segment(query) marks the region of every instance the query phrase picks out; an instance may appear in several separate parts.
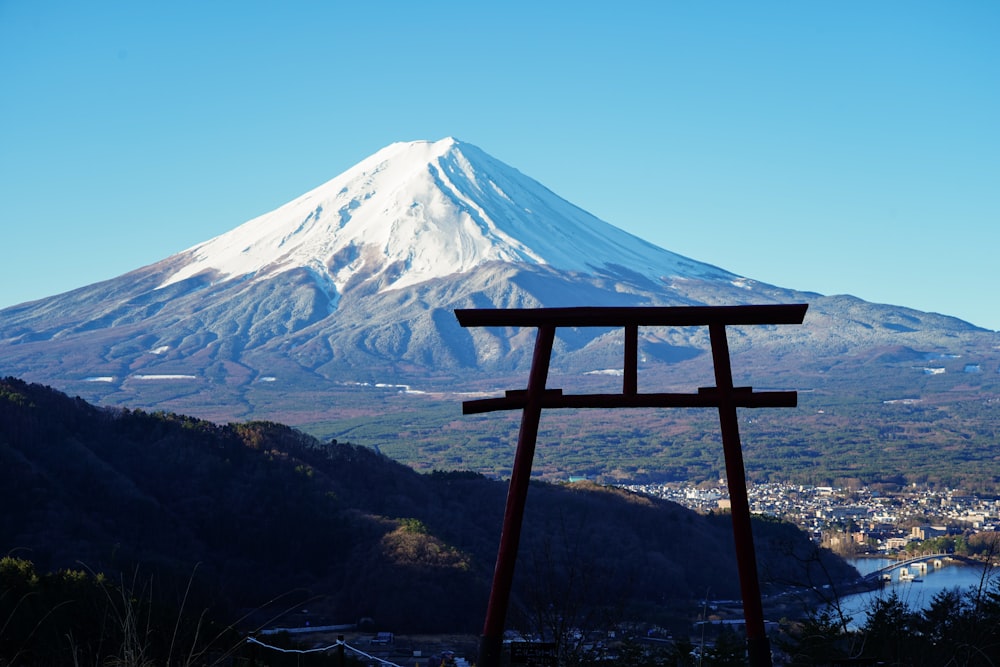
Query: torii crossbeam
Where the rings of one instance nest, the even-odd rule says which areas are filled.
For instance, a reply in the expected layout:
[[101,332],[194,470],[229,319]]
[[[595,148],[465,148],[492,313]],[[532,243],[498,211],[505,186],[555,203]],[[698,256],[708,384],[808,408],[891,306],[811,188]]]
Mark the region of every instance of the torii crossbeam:
[[[749,387],[734,387],[725,326],[736,325],[802,324],[808,304],[776,305],[667,307],[598,307],[518,309],[460,309],[455,312],[461,327],[531,327],[538,328],[527,390],[507,391],[504,397],[464,401],[463,414],[471,414],[521,408],[522,417],[489,602],[480,645],[478,667],[500,667],[502,641],[541,411],[557,408],[716,407],[719,412],[737,560],[746,626],[748,656],[752,667],[771,667],[770,647],[765,631],[736,408],[793,407],[798,403],[795,391],[755,392]],[[642,326],[709,326],[716,386],[699,389],[696,393],[639,393],[638,388],[638,328]],[[558,327],[622,327],[625,331],[623,385],[621,394],[565,394],[559,389],[547,390],[546,385],[555,332]]]

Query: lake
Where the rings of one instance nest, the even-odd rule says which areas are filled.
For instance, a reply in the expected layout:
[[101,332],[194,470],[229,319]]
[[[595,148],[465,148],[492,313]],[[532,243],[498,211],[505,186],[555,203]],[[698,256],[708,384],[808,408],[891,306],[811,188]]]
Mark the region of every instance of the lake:
[[[918,611],[927,607],[938,592],[956,588],[964,592],[984,584],[984,565],[970,565],[957,561],[945,561],[944,567],[936,569],[929,566],[926,573],[916,573],[921,581],[898,581],[898,573],[894,573],[892,582],[887,582],[883,588],[847,596],[842,600],[842,607],[847,615],[853,618],[852,626],[858,626],[864,623],[866,616],[865,611],[870,609],[873,599],[888,596],[893,590],[910,609]],[[860,558],[847,560],[863,575],[890,565],[895,561],[883,558]],[[1000,573],[996,568],[991,568],[986,575],[985,587],[995,584]],[[914,574],[914,568],[910,567],[910,572]]]

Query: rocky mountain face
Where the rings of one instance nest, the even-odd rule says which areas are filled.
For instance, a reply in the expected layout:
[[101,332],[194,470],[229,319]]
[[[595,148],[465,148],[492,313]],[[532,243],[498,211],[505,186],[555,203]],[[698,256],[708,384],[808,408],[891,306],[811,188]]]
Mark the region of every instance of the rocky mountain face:
[[[43,383],[99,403],[174,410],[217,420],[265,418],[296,424],[344,414],[352,388],[391,385],[430,393],[495,388],[503,375],[521,381],[530,359],[533,331],[460,328],[454,309],[573,306],[661,306],[792,303],[810,304],[804,326],[735,328],[730,335],[735,371],[749,376],[748,384],[775,383],[806,389],[820,372],[877,360],[918,367],[943,359],[978,364],[985,377],[997,377],[999,335],[950,317],[840,296],[825,296],[769,285],[657,248],[582,211],[524,175],[473,146],[449,140],[393,144],[298,199],[193,248],[117,278],[0,311],[0,373]],[[704,372],[707,332],[695,329],[641,330],[642,375],[684,383]],[[588,329],[559,332],[552,369],[582,381],[620,369],[621,332]]]

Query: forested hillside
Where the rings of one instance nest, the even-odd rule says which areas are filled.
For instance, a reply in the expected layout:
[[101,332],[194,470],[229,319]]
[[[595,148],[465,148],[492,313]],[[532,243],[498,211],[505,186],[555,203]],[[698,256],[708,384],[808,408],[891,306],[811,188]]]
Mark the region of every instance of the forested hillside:
[[[107,574],[112,580],[154,581],[163,604],[177,604],[190,584],[186,606],[230,624],[249,610],[273,612],[307,605],[317,619],[344,624],[370,617],[378,627],[399,631],[479,631],[499,537],[506,483],[463,472],[420,474],[369,449],[338,442],[325,443],[275,423],[215,424],[173,414],[99,408],[42,386],[8,378],[0,383],[0,553],[31,561],[39,573],[69,568]],[[700,516],[674,504],[593,485],[535,484],[531,488],[515,588],[514,622],[524,622],[536,608],[613,609],[620,617],[683,618],[709,588],[714,597],[739,597],[728,516]],[[850,574],[842,562],[815,552],[805,536],[789,525],[764,522],[755,527],[765,591],[791,582],[818,583]],[[263,613],[249,616],[253,624],[268,616]]]

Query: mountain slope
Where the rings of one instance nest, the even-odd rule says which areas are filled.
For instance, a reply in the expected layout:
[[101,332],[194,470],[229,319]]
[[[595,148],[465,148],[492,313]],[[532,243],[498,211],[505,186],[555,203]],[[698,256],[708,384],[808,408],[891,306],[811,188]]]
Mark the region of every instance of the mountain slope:
[[[588,306],[669,306],[807,302],[809,309],[803,326],[732,328],[729,335],[737,383],[810,390],[811,409],[829,409],[829,397],[860,396],[876,404],[902,398],[944,402],[997,395],[1000,336],[947,316],[840,296],[824,296],[761,283],[653,246],[591,216],[524,175],[467,143],[447,140],[394,144],[286,205],[183,252],[114,279],[0,311],[0,372],[47,384],[102,404],[173,410],[219,421],[259,418],[310,426],[326,436],[338,433],[343,420],[398,411],[420,411],[439,399],[457,416],[459,393],[522,387],[535,333],[528,330],[460,329],[453,314],[456,308]],[[644,328],[640,332],[640,372],[643,389],[692,389],[712,383],[705,330]],[[555,380],[568,387],[610,380],[621,367],[621,332],[582,328],[558,333],[552,364]],[[949,372],[928,383],[924,367]],[[965,366],[980,368],[982,373],[961,375]],[[905,363],[894,351],[909,350]]]
[[[172,414],[100,409],[47,388],[8,378],[0,381],[0,498],[7,509],[0,517],[0,549],[30,557],[43,570],[84,565],[96,571],[155,577],[159,591],[184,583],[195,572],[195,595],[221,607],[260,607],[277,595],[282,609],[308,600],[308,607],[336,622],[354,622],[365,615],[396,631],[477,631],[482,620],[499,537],[506,485],[469,473],[422,475],[366,448],[343,443],[322,443],[277,423],[256,423],[221,426]],[[656,616],[685,615],[709,585],[719,598],[739,595],[728,516],[703,517],[674,504],[596,487],[532,485],[514,601],[519,605],[566,603],[558,598],[535,599],[537,577],[546,577],[549,590],[573,595],[576,603],[615,606]],[[853,572],[841,561],[815,549],[806,535],[791,526],[764,522],[757,529],[762,573],[781,573],[765,577],[764,590],[773,591],[790,581],[812,584],[843,580]]]
[[369,285],[380,291],[408,287],[435,278],[466,272],[489,262],[547,265],[560,270],[598,274],[623,269],[657,280],[670,276],[736,279],[731,274],[652,246],[584,212],[475,147],[449,138],[434,143],[424,142],[399,143],[388,146],[341,175],[276,210],[180,254],[181,266],[162,283],[166,287],[206,271],[217,280],[265,279],[297,267],[310,271],[321,285],[328,286],[333,305],[342,294]]
[[[73,338],[75,343],[95,348],[93,357],[127,360],[128,371],[171,357],[197,358],[191,365],[196,376],[204,370],[204,358],[221,358],[239,363],[242,351],[277,345],[276,338],[305,330],[309,338],[328,338],[332,357],[345,354],[354,363],[368,355],[417,361],[436,356],[435,348],[468,346],[470,334],[456,331],[441,313],[475,305],[524,306],[602,303],[628,299],[639,302],[649,299],[645,293],[676,292],[673,302],[685,303],[686,282],[710,284],[728,294],[741,280],[735,275],[655,247],[589,215],[471,145],[450,140],[391,145],[336,178],[284,206],[191,249],[115,280],[0,312],[0,346]],[[372,311],[393,317],[368,343],[360,343],[344,330],[369,325]],[[128,374],[123,367],[91,365],[76,372],[100,376]],[[422,335],[428,319],[452,331],[450,336]],[[10,372],[31,373],[37,369],[20,364],[13,348]],[[428,342],[410,349],[411,330]],[[421,293],[447,283],[448,295]],[[146,350],[135,346],[136,337],[149,342]],[[486,283],[476,289],[463,289],[463,283]],[[205,347],[222,346],[218,353]],[[37,356],[38,345],[27,356]]]

